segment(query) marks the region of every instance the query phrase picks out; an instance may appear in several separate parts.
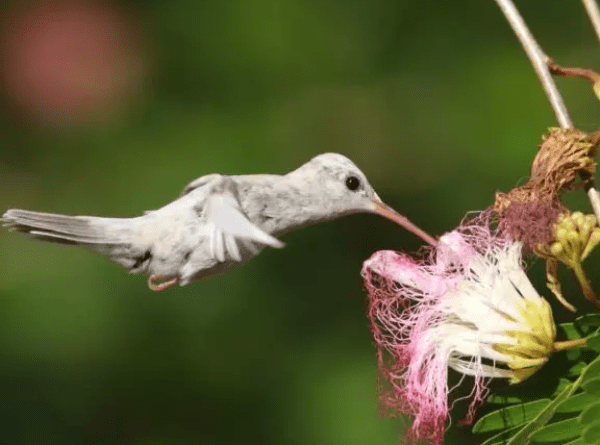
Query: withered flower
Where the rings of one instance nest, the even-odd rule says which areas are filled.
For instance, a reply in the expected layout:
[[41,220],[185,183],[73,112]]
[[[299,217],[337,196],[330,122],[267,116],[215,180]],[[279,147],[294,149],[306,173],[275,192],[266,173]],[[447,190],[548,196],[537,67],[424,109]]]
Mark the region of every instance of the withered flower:
[[576,128],[550,128],[548,134],[544,136],[538,152],[533,162],[529,181],[524,185],[513,189],[507,193],[497,192],[495,202],[490,210],[498,216],[498,227],[501,232],[513,239],[522,242],[525,253],[532,253],[538,244],[546,244],[552,240],[552,228],[559,217],[567,212],[560,200],[560,191],[575,188],[578,175],[583,178],[590,178],[596,171],[595,157],[598,141]]

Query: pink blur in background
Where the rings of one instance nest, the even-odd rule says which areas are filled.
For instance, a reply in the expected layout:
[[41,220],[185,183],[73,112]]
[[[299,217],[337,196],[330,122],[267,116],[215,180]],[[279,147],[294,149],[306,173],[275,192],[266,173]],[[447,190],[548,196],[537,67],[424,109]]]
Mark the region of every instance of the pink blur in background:
[[77,125],[104,122],[118,111],[124,109],[143,90],[148,69],[148,60],[145,42],[142,42],[140,21],[135,12],[107,2],[94,2],[82,0],[61,2],[27,2],[6,11],[0,24],[0,56],[3,78],[2,87],[9,103],[26,117],[44,124],[57,125]]

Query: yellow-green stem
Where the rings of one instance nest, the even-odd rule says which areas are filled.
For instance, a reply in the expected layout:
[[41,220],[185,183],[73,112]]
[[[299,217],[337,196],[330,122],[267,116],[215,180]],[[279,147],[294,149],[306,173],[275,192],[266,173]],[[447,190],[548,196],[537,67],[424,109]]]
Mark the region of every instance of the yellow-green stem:
[[586,339],[584,338],[578,338],[580,339],[576,339],[564,341],[554,342],[553,347],[554,351],[557,352],[566,350],[571,349],[577,347],[582,347],[585,345]]
[[591,284],[587,278],[583,269],[580,263],[576,263],[571,266],[575,275],[579,282],[584,296],[598,308],[600,309],[600,300],[598,300],[592,288]]

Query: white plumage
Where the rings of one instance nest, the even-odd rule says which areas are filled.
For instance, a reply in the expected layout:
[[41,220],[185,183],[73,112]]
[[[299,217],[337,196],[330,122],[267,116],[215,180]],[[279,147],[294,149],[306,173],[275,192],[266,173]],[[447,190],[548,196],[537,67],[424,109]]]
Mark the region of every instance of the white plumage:
[[132,273],[146,272],[149,276],[149,287],[154,290],[162,290],[176,283],[182,284],[224,271],[247,261],[255,256],[265,247],[281,248],[285,245],[275,237],[301,227],[333,219],[346,214],[365,212],[377,213],[395,221],[421,236],[428,236],[381,202],[361,171],[347,158],[338,154],[321,154],[288,175],[247,175],[229,176],[210,174],[197,179],[185,187],[181,196],[160,209],[146,212],[142,216],[131,218],[108,218],[92,216],[71,216],[14,209],[7,210],[2,219],[6,228],[22,232],[41,240],[84,247],[107,256],[113,261],[124,266]]

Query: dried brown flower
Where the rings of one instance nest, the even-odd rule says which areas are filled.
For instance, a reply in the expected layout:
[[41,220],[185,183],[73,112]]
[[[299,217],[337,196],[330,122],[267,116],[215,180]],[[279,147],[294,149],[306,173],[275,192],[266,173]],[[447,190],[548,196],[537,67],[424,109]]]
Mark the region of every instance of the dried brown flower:
[[523,186],[514,188],[507,193],[498,192],[492,210],[499,217],[498,228],[511,237],[522,242],[526,252],[531,252],[537,244],[550,242],[552,235],[552,228],[558,217],[567,211],[560,201],[559,191],[573,189],[577,176],[590,177],[596,172],[596,163],[594,158],[596,154],[598,141],[587,134],[575,128],[550,128],[548,134],[543,136],[538,153],[533,162],[529,181]]

